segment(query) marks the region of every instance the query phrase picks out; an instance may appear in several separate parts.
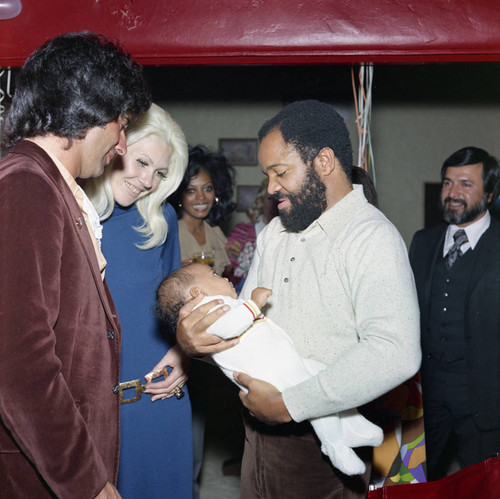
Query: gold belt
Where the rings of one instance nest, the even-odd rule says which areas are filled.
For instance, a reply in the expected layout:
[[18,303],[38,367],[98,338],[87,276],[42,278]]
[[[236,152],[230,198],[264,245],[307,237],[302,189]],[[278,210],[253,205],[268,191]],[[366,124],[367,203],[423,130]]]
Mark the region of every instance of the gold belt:
[[[145,385],[141,384],[141,379],[135,379],[135,380],[119,383],[119,392],[120,404],[127,404],[136,402],[140,400],[145,389]],[[162,376],[166,379],[170,373],[167,368],[172,366],[165,366],[160,370],[145,376],[146,383],[150,382],[154,379],[156,379]],[[124,390],[130,389],[134,388],[135,396],[127,399],[124,398]]]

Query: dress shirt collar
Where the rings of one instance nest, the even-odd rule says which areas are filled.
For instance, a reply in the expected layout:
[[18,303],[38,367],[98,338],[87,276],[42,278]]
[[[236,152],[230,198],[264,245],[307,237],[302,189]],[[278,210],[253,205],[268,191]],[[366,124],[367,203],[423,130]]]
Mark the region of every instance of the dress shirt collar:
[[[364,195],[363,189],[362,185],[353,184],[353,190],[350,192],[321,215],[321,216],[302,231],[297,233],[290,233],[306,239],[319,231],[323,231],[328,238],[333,242],[344,228],[368,203]],[[283,225],[281,231],[287,232]]]
[[[462,252],[464,253],[469,249],[475,250],[474,249],[482,235],[489,227],[491,220],[491,216],[488,209],[483,216],[470,225],[464,228],[466,234],[469,242],[464,243],[461,247]],[[447,229],[443,250],[443,257],[445,257],[454,243],[453,235],[461,228],[454,224],[450,224]]]
[[81,187],[77,183],[75,179],[56,156],[49,150],[39,143],[35,143],[44,150],[54,163],[74,196],[83,215],[93,244],[102,278],[104,279],[105,268],[107,263],[101,251],[102,225],[100,224],[99,217],[94,207]]
[[57,157],[52,154],[51,151],[37,144],[49,155],[63,177],[77,201],[80,208],[89,221],[95,238],[100,248],[101,245],[102,231],[102,225],[100,224],[99,217],[94,207],[85,193],[83,189],[79,186],[74,178],[64,166]]
[[72,193],[76,198],[81,210],[83,208],[82,199],[83,199],[80,193],[80,188],[76,182],[75,178],[68,171],[57,157],[48,149],[39,143],[35,142],[40,148],[44,150],[54,163],[57,168],[61,174],[70,189]]
[[365,208],[368,202],[365,198],[362,185],[354,184],[353,190],[336,203],[321,215],[306,231],[314,225],[318,225],[324,232],[331,241],[335,240],[340,233],[351,220],[356,217],[359,212]]
[[[362,185],[353,184],[353,190],[336,203],[326,211],[316,220],[309,226],[305,229],[297,234],[301,237],[307,237],[314,234],[319,230],[323,231],[329,239],[333,241],[343,229],[356,215],[364,206],[368,203],[364,195]],[[283,226],[282,231],[287,231]]]
[[258,220],[254,225],[254,227],[256,235],[257,235],[263,230],[266,225],[266,224],[263,219],[263,216],[261,215]]

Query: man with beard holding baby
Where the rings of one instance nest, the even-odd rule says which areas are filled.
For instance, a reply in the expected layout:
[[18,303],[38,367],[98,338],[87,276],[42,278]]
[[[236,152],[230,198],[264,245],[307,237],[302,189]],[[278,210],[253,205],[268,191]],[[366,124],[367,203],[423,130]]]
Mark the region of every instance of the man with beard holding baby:
[[[241,474],[241,497],[334,498],[366,498],[370,470],[371,448],[363,448],[357,452],[367,465],[364,475],[345,476],[328,462],[307,420],[360,406],[382,395],[412,376],[421,364],[418,328],[418,303],[406,247],[395,227],[365,198],[362,185],[352,185],[352,146],[343,118],[329,104],[308,100],[291,103],[263,125],[259,133],[259,161],[262,172],[269,177],[268,192],[278,201],[279,217],[274,218],[259,235],[251,267],[240,297],[246,299],[255,287],[266,287],[274,291],[264,312],[271,319],[281,322],[301,355],[328,365],[317,375],[281,392],[270,384],[241,373],[234,374],[237,381],[249,390],[239,393],[245,410],[246,441]],[[181,309],[177,330],[180,346],[191,355],[203,355],[231,348],[238,339],[221,341],[218,336],[207,334],[206,329],[224,312],[225,306],[207,315],[215,300],[192,310],[202,298],[195,298]]]

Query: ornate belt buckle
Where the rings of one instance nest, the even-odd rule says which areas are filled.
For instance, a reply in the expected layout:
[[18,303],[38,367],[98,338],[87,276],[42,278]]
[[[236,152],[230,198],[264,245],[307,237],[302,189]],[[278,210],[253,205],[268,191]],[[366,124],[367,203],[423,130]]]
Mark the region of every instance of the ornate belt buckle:
[[168,367],[172,368],[170,367],[172,366],[165,366],[160,370],[156,371],[145,376],[146,383],[152,382],[152,380],[156,379],[164,375],[164,379],[166,379],[169,375]]
[[[126,404],[136,402],[140,400],[142,396],[142,392],[144,391],[144,386],[141,384],[139,379],[136,380],[125,382],[119,384],[119,390],[120,404]],[[123,391],[127,389],[132,389],[130,388],[135,388],[135,397],[132,397],[125,400]]]
[[[145,386],[140,384],[140,379],[119,383],[119,390],[120,404],[127,404],[136,402],[141,400],[142,396]],[[162,376],[166,379],[169,374],[168,367],[171,366],[166,366],[159,370],[151,373],[145,377],[146,383],[150,382],[154,379],[156,379]],[[130,389],[134,387],[135,396],[127,399],[124,398],[124,390]]]

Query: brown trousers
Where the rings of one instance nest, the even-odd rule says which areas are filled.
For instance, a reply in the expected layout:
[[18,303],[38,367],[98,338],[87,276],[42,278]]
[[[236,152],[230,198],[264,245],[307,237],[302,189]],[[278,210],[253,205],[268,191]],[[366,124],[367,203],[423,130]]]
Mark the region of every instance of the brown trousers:
[[265,425],[249,415],[245,409],[243,416],[245,427],[245,446],[241,472],[241,499],[352,499],[365,498],[367,494],[371,468],[372,448],[363,448],[356,451],[360,458],[365,462],[367,469],[363,475],[347,476],[334,468],[327,457],[321,451],[319,441],[309,423],[291,423],[274,426]]

